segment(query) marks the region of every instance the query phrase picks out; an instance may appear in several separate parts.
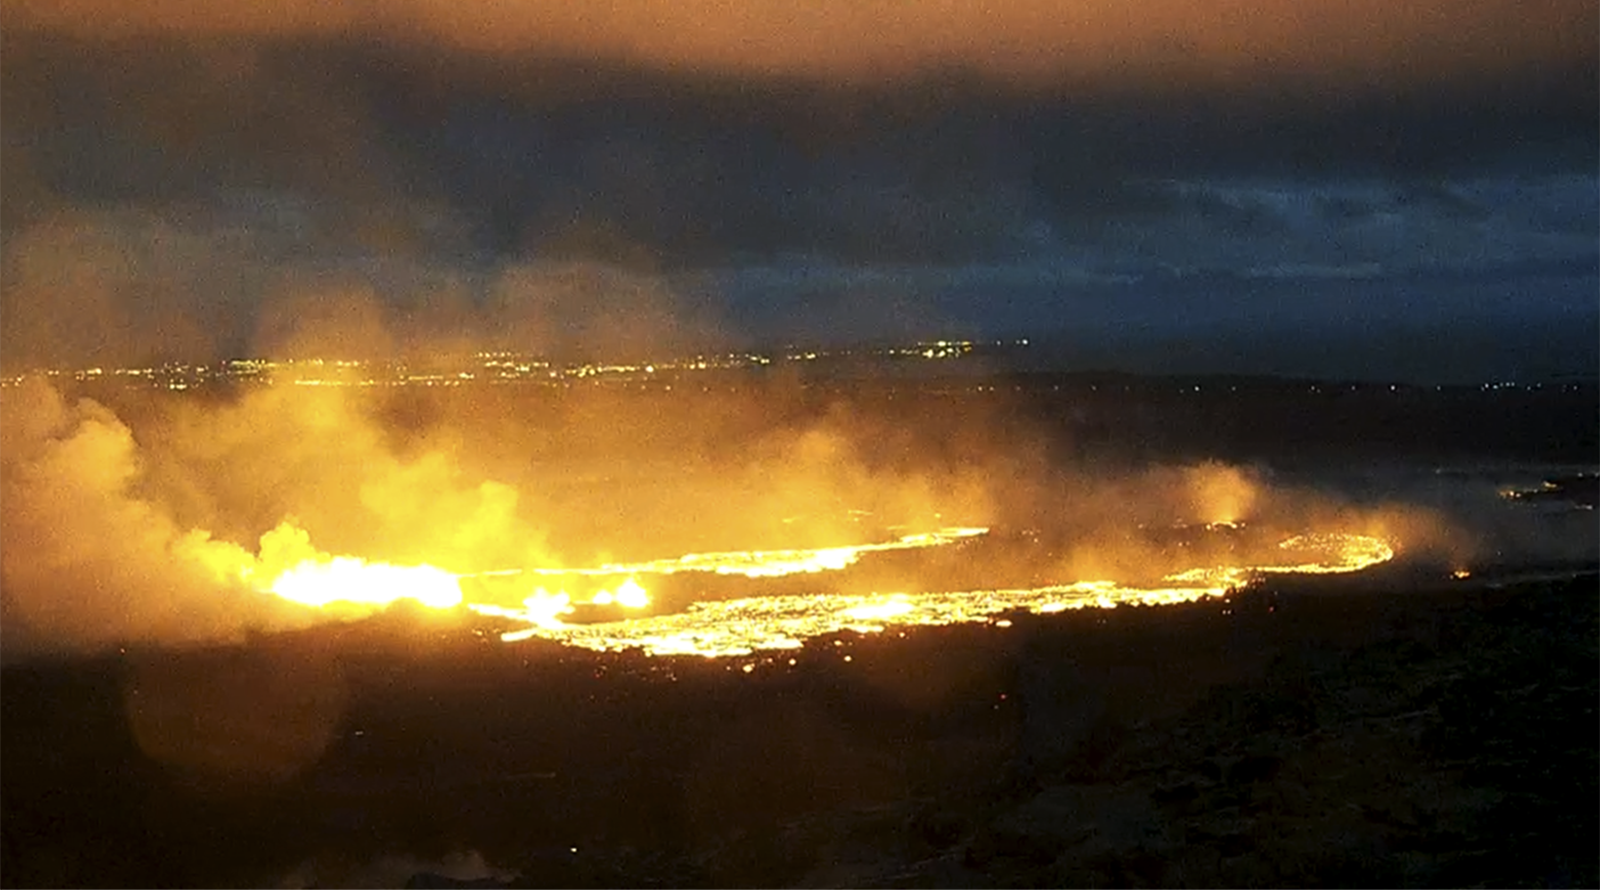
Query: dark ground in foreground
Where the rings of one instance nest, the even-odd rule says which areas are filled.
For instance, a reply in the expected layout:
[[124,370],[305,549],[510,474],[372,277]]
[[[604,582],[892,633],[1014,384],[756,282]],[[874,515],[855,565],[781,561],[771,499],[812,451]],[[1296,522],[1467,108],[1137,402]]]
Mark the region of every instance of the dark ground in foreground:
[[1572,580],[1489,585],[1300,579],[1193,606],[1015,617],[1012,628],[965,626],[822,640],[776,657],[709,661],[591,655],[536,645],[512,646],[403,615],[210,652],[121,654],[104,660],[8,667],[3,674],[1,876],[6,886],[445,885],[443,857],[471,849],[500,871],[477,886],[1321,886],[1600,886],[1597,575]]

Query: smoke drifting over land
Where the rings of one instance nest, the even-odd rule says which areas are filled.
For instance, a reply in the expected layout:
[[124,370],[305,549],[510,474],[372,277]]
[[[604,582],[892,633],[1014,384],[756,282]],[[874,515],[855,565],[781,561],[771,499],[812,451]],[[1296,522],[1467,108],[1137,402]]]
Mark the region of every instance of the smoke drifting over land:
[[245,356],[342,359],[421,358],[444,351],[505,347],[544,353],[604,352],[631,358],[733,339],[714,309],[692,299],[662,276],[592,260],[511,260],[479,272],[400,253],[362,260],[343,236],[306,221],[280,229],[252,213],[240,221],[209,213],[175,222],[166,215],[130,210],[108,214],[61,212],[6,239],[0,309],[5,321],[0,366],[16,372],[40,367],[137,366],[172,360],[191,362]]
[[[628,2],[596,8],[537,2],[445,7],[429,0],[359,3],[5,2],[0,362],[7,372],[249,357],[408,360],[497,348],[635,361],[746,344],[1061,329],[1100,344],[1132,331],[1167,354],[1164,342],[1275,342],[1281,332],[1368,342],[1383,327],[1413,360],[1424,333],[1461,319],[1493,332],[1579,331],[1594,312],[1593,77],[1595,8],[1586,3],[1148,3],[1135,16],[1112,4],[742,4]],[[32,379],[3,398],[5,641],[58,647],[219,638],[312,620],[241,581],[297,559],[341,555],[462,572],[652,559],[730,547],[803,547],[872,540],[949,523],[1060,530],[1070,541],[1041,572],[1064,579],[1147,568],[1160,546],[1139,529],[1246,517],[1394,535],[1415,546],[1439,537],[1425,517],[1286,487],[1247,466],[1101,467],[1071,463],[1004,397],[949,410],[821,395],[793,380],[667,398],[607,390],[356,391],[280,387],[192,398],[60,389]],[[1588,353],[1539,349],[1539,367],[1559,371]]]
[[[332,608],[321,612],[280,601],[250,584],[304,561],[347,555],[398,565],[430,565],[451,572],[586,566],[715,550],[838,546],[950,525],[1045,529],[1068,545],[1034,570],[1060,581],[1144,575],[1170,556],[1159,537],[1175,523],[1251,520],[1290,530],[1324,528],[1385,536],[1418,548],[1444,544],[1442,526],[1426,511],[1400,506],[1351,506],[1323,493],[1273,485],[1256,470],[1217,463],[1167,467],[1092,468],[1051,462],[1044,440],[1001,401],[947,415],[920,403],[871,411],[838,396],[822,398],[791,381],[725,392],[643,394],[597,387],[570,391],[485,387],[435,391],[273,386],[224,397],[117,391],[97,400],[66,394],[35,376],[8,393],[3,412],[3,537],[0,541],[7,653],[235,639],[250,629],[273,630],[359,614]],[[904,589],[939,589],[946,578],[896,574]]]
[[[757,384],[667,387],[642,392],[624,386],[428,388],[256,386],[184,397],[158,390],[92,386],[93,397],[30,375],[1,402],[4,512],[0,550],[6,652],[216,641],[360,613],[297,607],[260,591],[265,580],[305,560],[326,563],[336,556],[457,573],[598,565],[728,549],[805,548],[858,544],[951,525],[1049,530],[1066,544],[1033,569],[1052,582],[1146,574],[1165,558],[1158,531],[1174,524],[1262,520],[1288,530],[1324,527],[1401,539],[1417,547],[1441,542],[1439,525],[1422,510],[1344,506],[1326,494],[1277,486],[1254,469],[1217,463],[1109,468],[1063,463],[1018,400],[1003,395],[941,408],[937,397],[860,399],[774,371]],[[656,356],[717,326],[661,278],[588,264],[501,270],[489,303],[456,300],[443,288],[406,310],[362,287],[343,289],[276,269],[269,257],[259,268],[280,275],[253,333],[254,349],[279,357],[428,361],[503,338],[534,348]],[[7,327],[36,333],[31,345],[78,355],[149,356],[154,337],[168,337],[161,348],[218,354],[204,323],[167,329],[162,312],[118,313],[128,289],[97,290],[97,274],[160,282],[161,253],[121,267],[122,248],[79,244],[55,260],[44,242],[70,244],[79,236],[65,229],[29,248],[12,247]],[[214,264],[228,257],[225,235],[211,234],[195,250]],[[947,579],[902,572],[893,582],[933,590]],[[187,317],[184,291],[157,289],[175,317]]]

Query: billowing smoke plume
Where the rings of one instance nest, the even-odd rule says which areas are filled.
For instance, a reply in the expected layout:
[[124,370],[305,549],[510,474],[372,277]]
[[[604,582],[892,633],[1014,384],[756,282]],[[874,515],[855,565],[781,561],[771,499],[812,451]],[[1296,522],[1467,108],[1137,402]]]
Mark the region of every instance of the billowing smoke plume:
[[[7,651],[232,639],[253,628],[271,630],[349,615],[284,603],[263,591],[278,574],[301,563],[327,564],[337,556],[463,573],[668,558],[689,552],[855,544],[948,525],[1047,528],[1064,546],[1044,568],[1057,581],[1136,576],[1170,555],[1162,535],[1175,524],[1256,520],[1287,530],[1323,528],[1380,535],[1421,547],[1443,544],[1440,528],[1424,510],[1345,504],[1322,493],[1276,485],[1256,470],[1222,464],[1097,470],[1055,462],[1028,422],[1007,418],[1005,399],[966,404],[957,411],[823,395],[788,380],[726,391],[636,393],[623,388],[466,387],[457,389],[268,386],[225,397],[107,389],[100,400],[66,395],[36,376],[5,398],[0,563]],[[937,585],[949,579],[906,576],[905,584]]]
[[[1262,0],[1224,11],[1167,2],[1130,19],[1120,9],[958,4],[935,16],[906,4],[747,5],[731,11],[690,4],[627,3],[601,10],[532,2],[463,10],[419,3],[122,4],[6,2],[6,132],[0,289],[0,362],[9,374],[37,367],[118,367],[251,356],[421,362],[487,347],[637,360],[743,336],[722,314],[768,315],[769,329],[876,317],[941,328],[937,288],[886,300],[894,285],[871,275],[808,284],[808,276],[891,243],[890,259],[928,265],[927,280],[949,279],[951,258],[1025,254],[1053,230],[1079,229],[1081,207],[1148,208],[1148,192],[1105,193],[1100,155],[1011,154],[1006,140],[959,126],[928,155],[900,147],[936,134],[939,100],[914,91],[883,110],[908,117],[877,145],[875,105],[845,102],[835,114],[826,89],[799,92],[792,108],[765,118],[733,88],[754,71],[846,79],[949,65],[1014,76],[1200,68],[1226,80],[1260,60],[1329,73],[1397,63],[1425,69],[1436,27],[1413,7],[1362,10]],[[283,386],[195,398],[108,388],[91,397],[32,378],[0,399],[0,573],[6,649],[229,639],[249,629],[298,626],[321,616],[260,592],[278,570],[341,556],[466,572],[658,558],[720,548],[824,546],[947,524],[1065,528],[1058,575],[1116,573],[1161,546],[1135,529],[1268,515],[1361,527],[1385,524],[1227,465],[1106,473],[1061,465],[1002,399],[949,411],[831,398],[785,380],[732,392],[630,394],[618,389],[321,390]],[[436,70],[411,55],[417,34],[473,52],[575,56],[677,69],[733,69],[737,76],[668,105],[685,123],[649,117],[649,93],[614,115],[591,113],[634,88],[579,76],[541,87],[537,65]],[[1481,69],[1489,56],[1563,55],[1586,29],[1547,25],[1593,18],[1588,6],[1511,7],[1448,2],[1433,11],[1463,16],[1443,54]],[[395,40],[394,53],[369,59],[276,52],[272,45],[353,35]],[[782,278],[781,298],[718,291],[730,264],[745,283]],[[1048,224],[1030,215],[1035,184],[1072,211]],[[70,94],[81,52],[96,101]],[[462,170],[458,139],[489,162]],[[815,134],[813,112],[826,112],[834,138]],[[1071,160],[1090,172],[1060,179],[1055,166]],[[500,158],[497,131],[518,150]],[[178,38],[172,55],[152,35]]]
[[[55,209],[11,233],[0,252],[0,367],[14,373],[44,367],[145,366],[166,361],[203,362],[245,355],[329,359],[418,358],[490,347],[569,355],[602,351],[611,358],[679,351],[737,335],[711,310],[663,276],[617,264],[626,247],[577,259],[509,255],[483,271],[465,268],[460,256],[436,254],[461,247],[437,232],[412,232],[434,242],[411,253],[376,249],[320,204],[282,199],[282,205],[256,197],[235,210],[198,209],[182,215],[143,207],[101,212]],[[404,220],[417,208],[387,207],[374,211],[396,217],[394,225],[427,228],[426,222]]]
[[188,641],[231,638],[250,627],[274,628],[306,623],[313,617],[266,597],[245,595],[241,588],[229,591],[216,569],[246,556],[237,546],[211,539],[205,531],[181,525],[165,502],[138,493],[141,465],[132,431],[106,408],[90,400],[68,403],[51,387],[37,380],[7,394],[4,409],[0,494],[5,506],[0,535],[0,599],[4,606],[4,640],[8,655],[38,647],[96,647],[132,640]]
[[980,468],[919,456],[918,433],[831,408],[739,395],[697,401],[694,417],[680,415],[665,392],[652,399],[596,390],[572,398],[537,390],[508,395],[486,390],[436,397],[415,389],[370,395],[346,388],[262,387],[227,400],[113,390],[120,414],[96,399],[68,396],[36,375],[7,393],[3,413],[3,592],[9,653],[37,646],[95,647],[123,643],[229,639],[250,628],[273,629],[307,623],[317,614],[281,603],[261,592],[283,569],[345,555],[403,566],[424,564],[455,572],[592,564],[612,559],[654,558],[721,546],[815,546],[859,536],[847,507],[876,517],[872,531],[937,523],[941,513],[983,520],[989,511]]

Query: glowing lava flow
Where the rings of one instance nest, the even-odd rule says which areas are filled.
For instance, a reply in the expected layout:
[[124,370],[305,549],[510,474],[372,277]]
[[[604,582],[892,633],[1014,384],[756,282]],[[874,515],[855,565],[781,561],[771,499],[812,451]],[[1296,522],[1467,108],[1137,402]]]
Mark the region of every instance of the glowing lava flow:
[[697,655],[711,657],[748,654],[760,650],[800,648],[805,639],[846,630],[872,634],[891,626],[925,626],[984,621],[997,614],[1022,609],[1043,613],[1137,602],[1153,604],[1183,602],[1226,592],[1226,587],[1159,590],[1124,587],[1106,580],[1037,588],[859,596],[832,594],[770,596],[691,604],[685,612],[588,625],[542,624],[501,635],[507,643],[537,637],[579,647],[603,651],[639,648],[653,655]]
[[356,557],[337,557],[325,562],[307,561],[295,565],[274,578],[267,589],[270,593],[307,606],[322,607],[335,603],[385,605],[399,599],[411,599],[431,608],[446,609],[460,605],[463,597],[457,576],[433,566],[400,566],[383,563],[369,563]]
[[764,578],[844,569],[855,563],[863,554],[939,546],[988,533],[988,528],[952,527],[930,532],[903,536],[892,542],[810,549],[790,549],[751,551],[723,551],[688,554],[680,557],[636,563],[612,564],[589,568],[557,569],[547,568],[481,573],[485,575],[533,574],[540,575],[668,575],[683,572],[709,572],[724,575],[740,575],[751,578]]
[[401,565],[369,561],[353,556],[334,556],[314,548],[308,532],[288,518],[260,537],[259,554],[253,554],[238,545],[212,541],[202,532],[185,539],[183,552],[213,572],[219,581],[240,583],[251,589],[313,608],[332,610],[344,616],[368,614],[404,598],[438,610],[459,607],[464,599],[458,575],[432,565]]
[[[334,557],[314,551],[305,532],[287,522],[263,537],[263,555],[270,551],[294,552],[296,559],[272,561],[290,566],[274,575],[251,563],[247,554],[230,554],[231,559],[243,563],[236,572],[255,588],[310,607],[371,608],[408,598],[433,608],[453,608],[463,603],[460,578],[514,575],[559,576],[630,576],[615,591],[599,589],[588,603],[636,610],[649,604],[648,592],[631,576],[702,572],[760,578],[845,569],[867,553],[938,546],[987,533],[988,528],[950,528],[904,536],[892,542],[823,548],[695,553],[672,559],[571,569],[519,569],[458,575],[430,565],[403,566],[370,562],[351,556]],[[562,627],[561,616],[572,613],[573,599],[564,591],[551,592],[541,587],[523,600],[521,609],[474,603],[468,606],[481,614],[515,618],[543,628]]]
[[1325,534],[1287,538],[1278,548],[1299,562],[1192,569],[1165,577],[1174,586],[1157,588],[1126,586],[1113,581],[1088,581],[1031,588],[861,595],[824,594],[767,596],[691,604],[684,612],[583,625],[563,624],[548,598],[529,598],[527,611],[470,605],[477,612],[528,621],[531,627],[501,635],[507,643],[536,637],[594,650],[642,649],[653,655],[695,654],[709,657],[748,654],[755,651],[799,648],[805,639],[846,630],[871,634],[892,626],[939,625],[990,620],[994,615],[1017,610],[1041,613],[1124,604],[1158,605],[1186,602],[1222,595],[1257,573],[1350,573],[1390,560],[1395,553],[1388,543],[1367,535]]
[[[554,630],[569,626],[561,621],[561,616],[571,614],[574,610],[570,595],[564,591],[552,593],[541,587],[523,600],[521,609],[503,607],[487,604],[468,604],[468,608],[480,614],[509,618],[528,622],[539,628]],[[631,577],[613,591],[603,589],[596,592],[588,602],[593,605],[605,606],[616,605],[628,609],[641,609],[650,604],[648,592]]]
[[[891,627],[987,621],[1002,613],[1019,610],[1041,613],[1124,604],[1172,604],[1219,596],[1263,573],[1327,574],[1357,571],[1392,559],[1395,550],[1377,537],[1335,533],[1294,536],[1278,544],[1282,559],[1264,565],[1199,567],[1165,576],[1165,587],[1138,587],[1107,580],[1085,581],[1028,588],[858,595],[828,593],[767,596],[694,603],[682,612],[572,625],[562,619],[576,610],[570,594],[538,587],[517,607],[465,602],[475,613],[525,622],[529,627],[501,634],[508,643],[535,637],[593,650],[642,649],[650,654],[720,656],[800,647],[805,639],[847,630],[870,634]],[[369,610],[404,598],[443,610],[463,605],[462,576],[430,565],[400,566],[314,552],[304,532],[286,524],[263,539],[263,553],[297,558],[272,563],[290,566],[267,579],[261,567],[243,568],[240,576],[260,590],[315,608],[334,606]],[[986,533],[988,529],[950,528],[884,543],[807,550],[733,551],[688,555],[674,559],[582,569],[492,572],[479,575],[629,575],[620,585],[592,593],[586,604],[638,610],[650,604],[648,591],[631,576],[696,571],[761,578],[846,568],[866,553],[943,545]]]
[[1236,567],[1230,566],[1191,569],[1166,576],[1163,580],[1186,583],[1219,584],[1226,587],[1242,584],[1255,574],[1335,574],[1353,572],[1388,561],[1396,555],[1389,543],[1378,537],[1348,534],[1325,534],[1295,535],[1279,543],[1277,548],[1302,560],[1292,564],[1272,564]]

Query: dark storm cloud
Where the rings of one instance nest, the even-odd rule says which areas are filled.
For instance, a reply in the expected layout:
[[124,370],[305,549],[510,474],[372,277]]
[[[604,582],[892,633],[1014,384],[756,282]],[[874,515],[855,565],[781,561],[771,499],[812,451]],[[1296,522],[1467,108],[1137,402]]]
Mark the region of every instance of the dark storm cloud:
[[[810,35],[768,65],[718,34],[690,33],[678,47],[615,39],[626,27],[554,37],[487,11],[507,32],[494,40],[434,18],[420,2],[368,27],[310,5],[246,9],[231,19],[179,2],[90,18],[96,4],[12,4],[0,70],[7,350],[15,358],[18,336],[85,349],[124,335],[146,352],[191,351],[209,337],[224,352],[260,340],[260,306],[302,292],[365,293],[399,325],[480,334],[544,305],[566,330],[594,329],[565,299],[589,302],[618,274],[652,295],[654,309],[757,335],[836,331],[851,336],[937,325],[1038,330],[1088,316],[1114,324],[1133,305],[1175,318],[1233,311],[1181,283],[1224,280],[1277,290],[1282,315],[1293,318],[1298,282],[1399,282],[1462,275],[1497,281],[1531,268],[1564,270],[1568,283],[1596,279],[1597,106],[1595,47],[1571,31],[1595,18],[1587,3],[1511,8],[1438,3],[1449,24],[1374,7],[1374,38],[1364,50],[1330,9],[1261,2],[1232,10],[1270,19],[1257,33],[1226,36],[1200,10],[1168,3],[1166,25],[1121,33],[1106,10],[1082,9],[1082,35],[1066,36],[1019,6],[926,53],[891,35],[880,49],[852,39],[824,52]],[[764,18],[743,24],[758,46],[783,30]],[[869,4],[862,22],[910,26]],[[80,323],[84,312],[121,319],[108,330]],[[1447,289],[1418,315],[1451,313]],[[569,288],[570,269],[610,269]],[[69,319],[39,301],[77,306]]]
[[[1401,87],[1399,94],[1317,87],[1275,97],[1244,89],[1218,95],[1147,87],[1064,93],[954,76],[854,87],[655,73],[639,69],[428,56],[415,50],[335,43],[90,43],[23,32],[6,41],[7,164],[20,168],[12,215],[39,204],[42,191],[70,204],[239,200],[238,193],[285,193],[314,209],[322,236],[376,248],[459,249],[428,222],[444,215],[469,227],[476,247],[496,252],[613,253],[623,260],[721,263],[731,256],[818,253],[842,258],[957,262],[1035,249],[1043,222],[1071,238],[1109,221],[1159,217],[1200,199],[1170,185],[1196,178],[1395,182],[1414,193],[1452,178],[1506,172],[1593,172],[1594,80],[1571,78],[1571,65],[1532,66],[1520,79],[1469,92],[1466,84]],[[1211,202],[1217,223],[1244,234],[1263,223],[1249,206]]]

